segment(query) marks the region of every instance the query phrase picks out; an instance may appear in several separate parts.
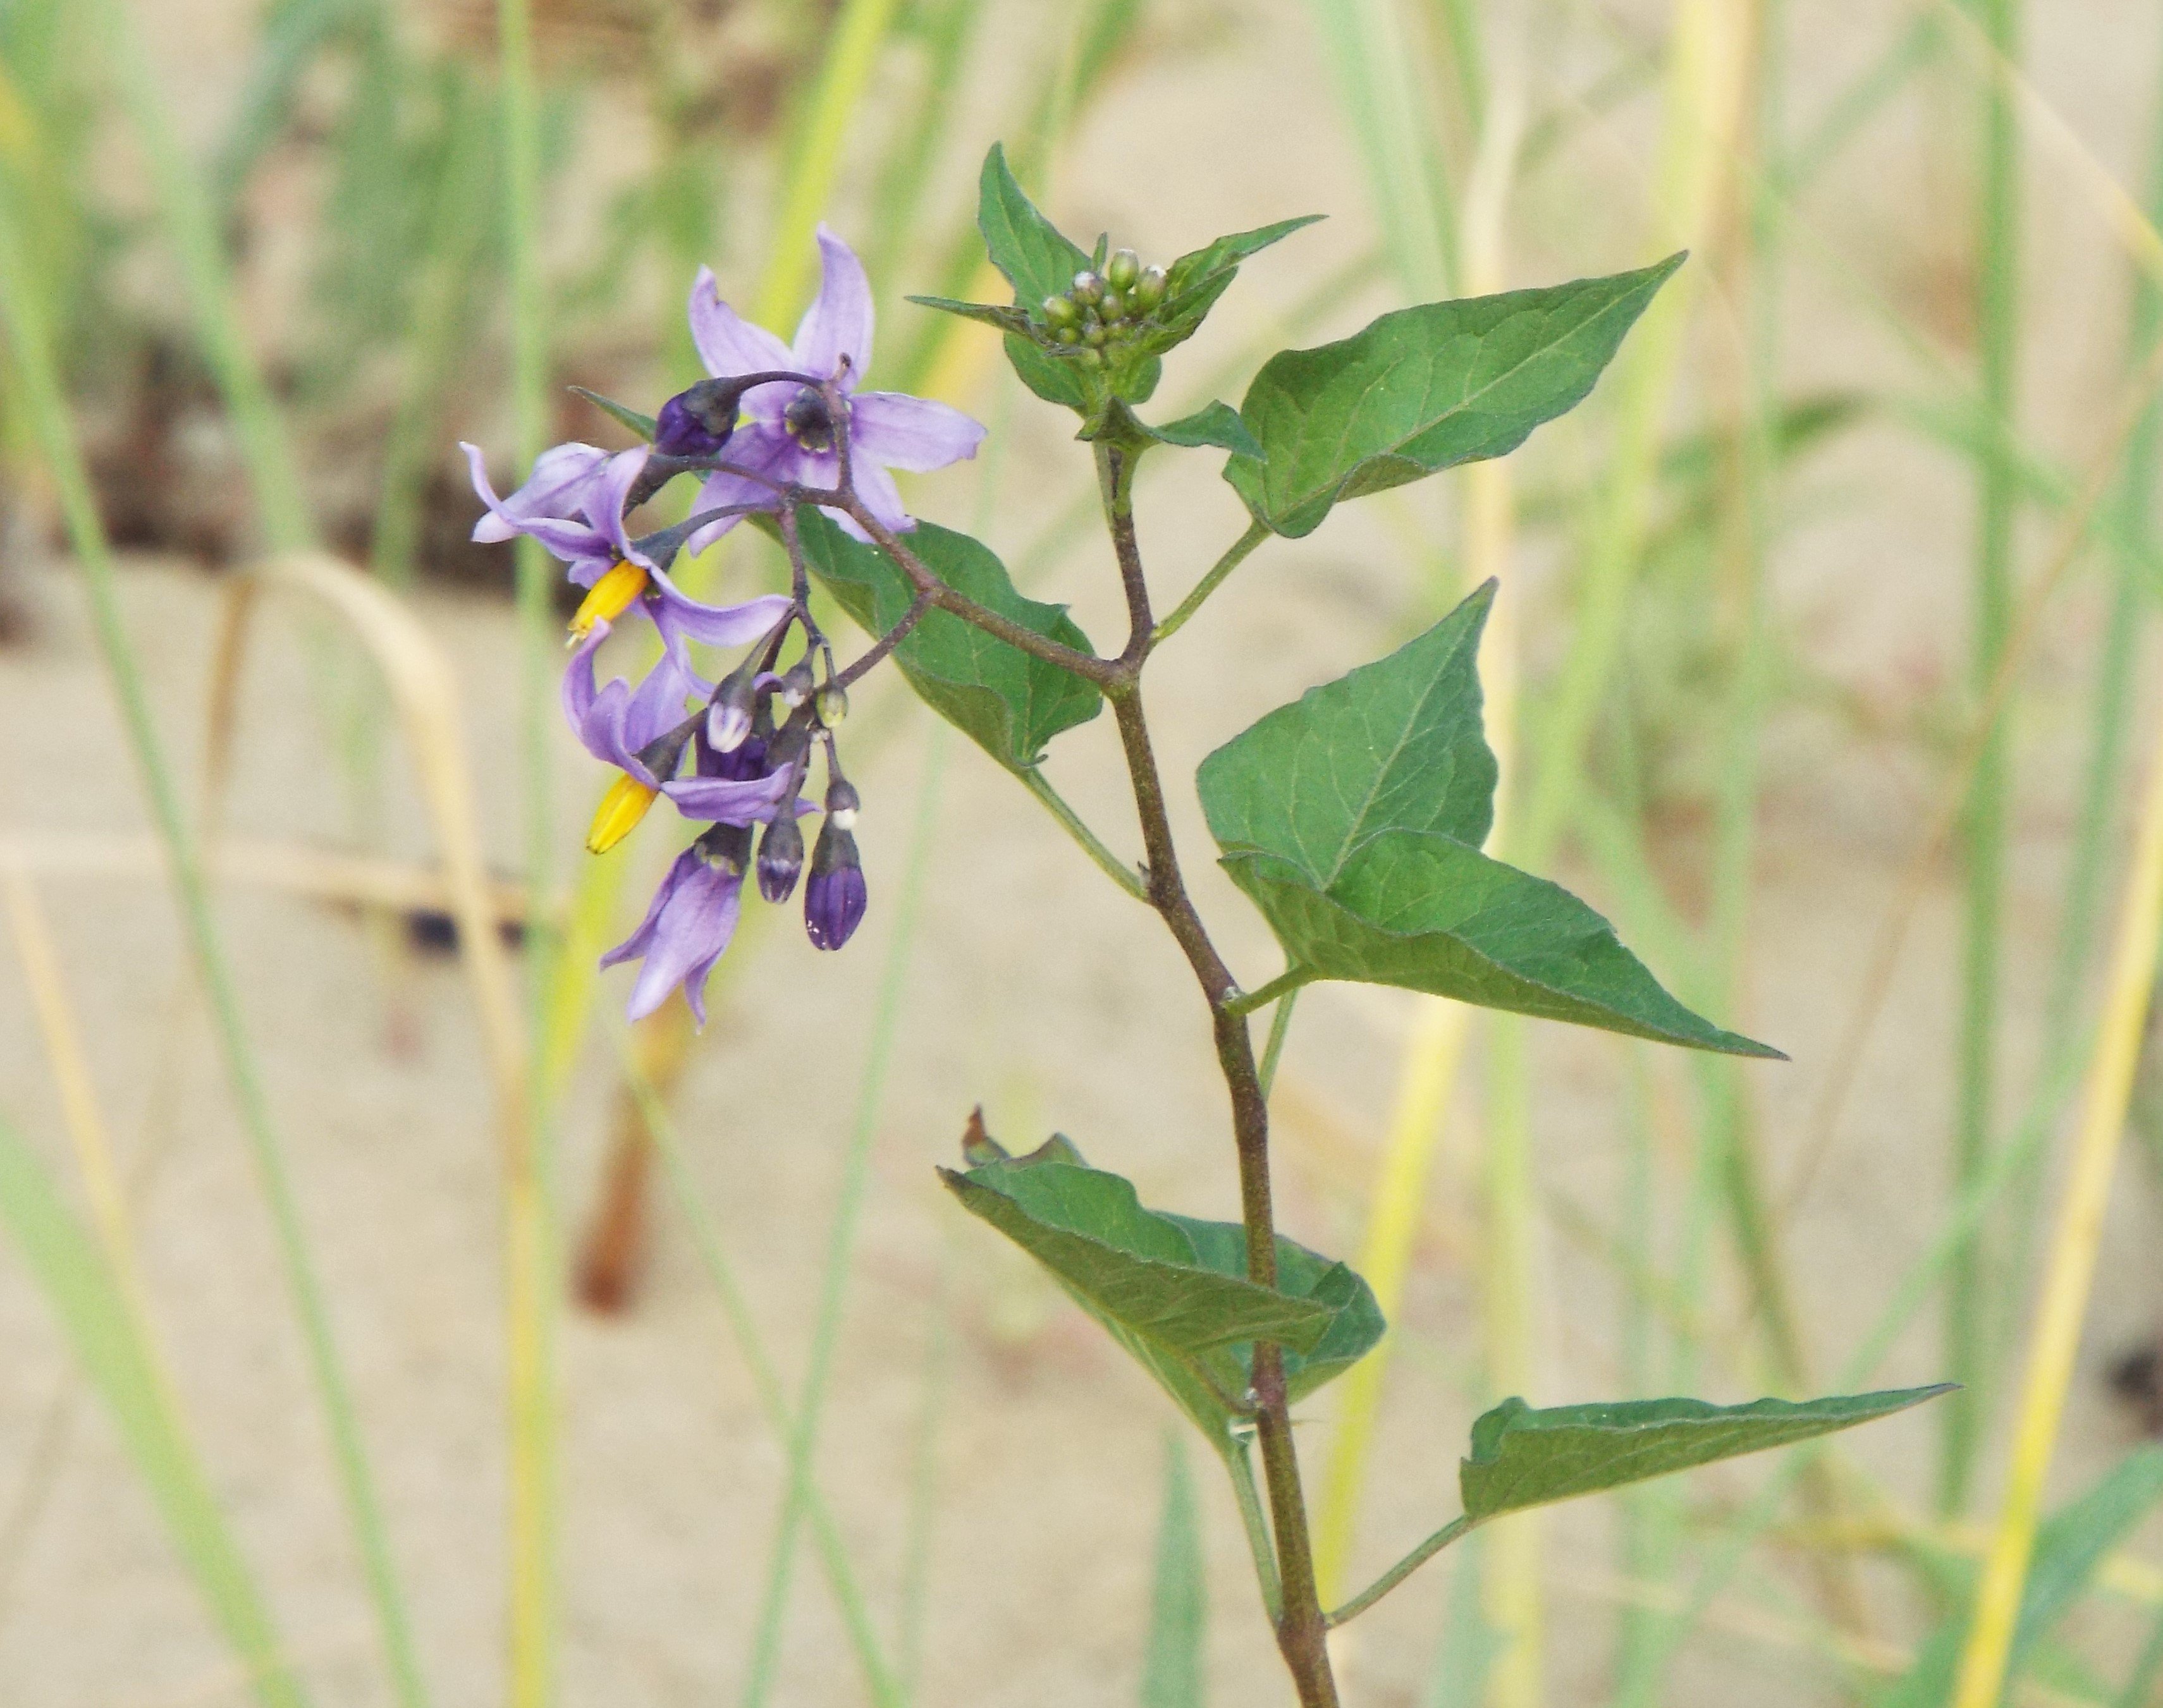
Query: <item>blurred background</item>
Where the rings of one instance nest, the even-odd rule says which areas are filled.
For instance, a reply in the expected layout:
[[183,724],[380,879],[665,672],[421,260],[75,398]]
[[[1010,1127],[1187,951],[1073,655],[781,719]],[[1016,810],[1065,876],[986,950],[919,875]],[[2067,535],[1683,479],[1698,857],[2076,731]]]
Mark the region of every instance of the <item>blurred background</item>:
[[[580,851],[601,780],[556,713],[553,570],[478,546],[458,439],[483,444],[500,488],[548,441],[630,442],[573,384],[651,408],[697,374],[682,305],[700,264],[750,317],[787,332],[810,294],[821,217],[864,255],[881,299],[873,383],[955,402],[992,430],[977,460],[906,486],[916,512],[977,534],[1102,642],[1123,620],[1087,457],[977,327],[909,306],[906,292],[999,298],[972,227],[977,165],[995,138],[1055,220],[1156,261],[1286,215],[1329,217],[1251,264],[1164,382],[1165,415],[1241,393],[1270,351],[1346,335],[1387,308],[1691,257],[1588,403],[1508,460],[1359,502],[1310,540],[1267,543],[1155,663],[1155,724],[1171,780],[1262,712],[1401,642],[1490,573],[1503,585],[1483,665],[1506,783],[1501,847],[1584,893],[1684,1000],[1794,1058],[1746,1066],[1346,985],[1302,995],[1275,1089],[1281,1227],[1373,1278],[1394,1332],[1300,1419],[1325,1577],[1341,1599],[1456,1512],[1455,1460],[1482,1408],[1689,1391],[1725,1401],[1958,1379],[1964,1392],[1804,1457],[1745,1461],[1481,1533],[1339,1637],[1347,1700],[1381,1705],[1943,1703],[2016,1444],[2039,1279],[2093,1259],[2009,1700],[2152,1705],[2163,1666],[2159,1225],[2163,1073],[2140,1064],[2100,1244],[2055,1220],[2098,1043],[2141,1028],[2155,947],[2118,925],[2155,728],[2158,333],[2163,317],[2163,15],[2129,0],[0,0],[0,1699],[13,1708],[497,1703],[1217,1704],[1287,1700],[1228,1492],[1153,1388],[1059,1293],[938,1189],[972,1106],[1016,1150],[1058,1129],[1168,1209],[1234,1215],[1233,1163],[1202,1015],[1169,940],[1014,783],[881,675],[848,726],[873,911],[844,954],[813,953],[787,914],[755,917],[716,975],[711,1024],[622,1022],[628,974],[593,974],[682,839],[660,817],[605,859]],[[1182,594],[1244,525],[1211,455],[1164,452],[1144,470],[1139,523],[1161,604]],[[1099,723],[1057,746],[1048,774],[1116,850],[1137,846],[1114,742]],[[1211,865],[1190,791],[1174,791],[1201,903],[1250,988],[1278,970],[1266,930]],[[772,549],[745,532],[687,572],[710,592],[773,584]]]

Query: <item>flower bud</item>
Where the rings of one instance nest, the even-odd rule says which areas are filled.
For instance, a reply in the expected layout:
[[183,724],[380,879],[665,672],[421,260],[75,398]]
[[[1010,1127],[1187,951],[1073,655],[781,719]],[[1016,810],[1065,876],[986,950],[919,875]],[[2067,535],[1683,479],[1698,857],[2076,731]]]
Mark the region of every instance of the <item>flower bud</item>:
[[1093,306],[1099,301],[1103,293],[1103,280],[1094,272],[1086,269],[1075,274],[1071,291],[1073,301],[1084,306]]
[[1142,270],[1136,252],[1130,248],[1122,248],[1112,253],[1106,269],[1106,277],[1111,286],[1121,290],[1128,290],[1135,283]]
[[1136,305],[1144,312],[1154,308],[1164,299],[1167,286],[1166,276],[1163,269],[1153,265],[1142,271],[1132,289]]
[[1103,318],[1108,322],[1118,321],[1126,315],[1128,306],[1127,299],[1120,291],[1114,290],[1107,292],[1100,308]]
[[848,701],[846,691],[838,682],[830,680],[816,690],[813,703],[814,711],[820,724],[830,729],[836,727],[846,719],[848,711]]
[[824,807],[829,822],[842,830],[852,830],[856,813],[860,810],[861,802],[857,791],[844,778],[836,778],[830,782],[825,798]]
[[1082,335],[1083,342],[1091,347],[1100,347],[1106,342],[1108,334],[1105,326],[1101,323],[1092,323],[1084,328]]
[[731,439],[736,426],[743,389],[727,381],[707,379],[665,401],[657,418],[652,444],[656,452],[667,457],[709,457],[717,455]]
[[1103,359],[1100,350],[1085,345],[1076,352],[1076,355],[1079,364],[1086,369],[1093,369],[1102,366]]
[[830,810],[812,851],[809,877],[806,887],[805,923],[813,946],[823,949],[840,949],[860,925],[867,905],[867,890],[854,835]]
[[813,695],[814,681],[809,657],[799,661],[783,676],[778,694],[783,704],[793,710],[803,706]]
[[1056,327],[1053,335],[1056,342],[1063,345],[1072,345],[1079,342],[1080,332],[1076,326],[1066,325]]
[[1053,295],[1045,298],[1041,305],[1045,319],[1055,327],[1070,326],[1078,318],[1079,310],[1072,300],[1063,295]]
[[754,833],[749,827],[716,823],[706,831],[692,844],[699,857],[711,868],[740,875],[748,870],[751,862]]
[[804,860],[804,838],[794,812],[787,802],[767,827],[759,842],[757,861],[757,878],[761,894],[771,903],[785,901],[795,889]]
[[757,697],[755,665],[747,662],[721,682],[710,704],[706,729],[706,741],[716,754],[734,751],[751,734]]

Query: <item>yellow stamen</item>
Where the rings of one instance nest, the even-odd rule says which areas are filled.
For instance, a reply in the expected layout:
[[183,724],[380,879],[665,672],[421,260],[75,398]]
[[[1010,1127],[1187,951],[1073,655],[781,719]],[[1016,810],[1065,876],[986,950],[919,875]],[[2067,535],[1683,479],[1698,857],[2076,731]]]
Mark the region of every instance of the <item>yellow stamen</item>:
[[593,819],[586,843],[587,849],[594,855],[606,853],[625,838],[645,816],[659,791],[626,775],[620,776],[604,797]]
[[569,624],[569,643],[574,645],[586,639],[596,621],[613,621],[632,605],[647,588],[648,577],[646,569],[627,560],[618,561],[593,585]]

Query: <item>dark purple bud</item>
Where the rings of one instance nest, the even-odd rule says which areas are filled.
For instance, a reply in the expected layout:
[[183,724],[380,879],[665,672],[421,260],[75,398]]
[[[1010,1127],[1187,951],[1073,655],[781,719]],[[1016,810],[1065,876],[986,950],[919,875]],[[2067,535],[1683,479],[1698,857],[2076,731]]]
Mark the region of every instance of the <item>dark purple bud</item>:
[[830,950],[840,949],[860,925],[867,905],[867,889],[852,833],[835,828],[830,818],[814,844],[806,891],[805,922],[809,937],[815,948]]
[[757,863],[758,883],[762,895],[771,903],[785,901],[795,889],[804,863],[804,843],[795,814],[785,808],[768,823],[759,843]]
[[678,457],[709,457],[718,454],[733,435],[744,387],[731,380],[707,379],[668,400],[657,415],[653,446],[657,453]]

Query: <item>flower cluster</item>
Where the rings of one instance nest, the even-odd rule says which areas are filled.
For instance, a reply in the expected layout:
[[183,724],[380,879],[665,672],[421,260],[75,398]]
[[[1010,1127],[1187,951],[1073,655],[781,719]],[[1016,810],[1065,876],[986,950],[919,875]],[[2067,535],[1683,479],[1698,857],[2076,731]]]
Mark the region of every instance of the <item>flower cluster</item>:
[[1076,273],[1069,290],[1046,297],[1040,306],[1055,343],[1077,347],[1074,354],[1084,367],[1096,367],[1142,332],[1144,321],[1165,298],[1168,281],[1164,269],[1155,266],[1144,268],[1134,249],[1123,248],[1112,254],[1102,274],[1087,268]]
[[[874,307],[864,269],[846,243],[821,226],[822,287],[790,345],[738,316],[702,268],[689,304],[692,338],[710,378],[666,400],[651,423],[651,444],[615,454],[574,442],[543,452],[523,486],[499,499],[475,446],[463,446],[486,512],[473,531],[478,541],[536,538],[587,593],[568,625],[573,651],[562,687],[564,713],[584,747],[617,774],[594,817],[587,847],[597,854],[615,846],[664,796],[683,818],[706,826],[669,867],[638,929],[601,963],[641,962],[628,1010],[634,1020],[655,1011],[679,985],[702,1025],[705,980],[734,934],[748,876],[770,903],[788,901],[803,881],[806,933],[818,948],[841,948],[863,918],[868,894],[854,832],[860,797],[841,770],[835,739],[851,682],[888,650],[892,638],[844,671],[812,615],[796,513],[805,504],[829,510],[850,533],[866,538],[851,508],[893,534],[914,529],[888,470],[929,471],[973,455],[985,430],[958,410],[903,394],[858,389],[872,355]],[[668,573],[680,551],[702,550],[748,514],[774,514],[793,569],[792,591],[719,606],[691,598]],[[642,681],[597,681],[596,655],[621,622],[642,616],[652,623],[660,652]],[[693,514],[683,522],[635,537],[626,517],[683,473],[703,479]],[[741,650],[741,657],[712,682],[701,676],[694,648]],[[804,796],[814,758],[822,762],[826,787],[818,807]],[[807,859],[801,816],[823,815]]]

